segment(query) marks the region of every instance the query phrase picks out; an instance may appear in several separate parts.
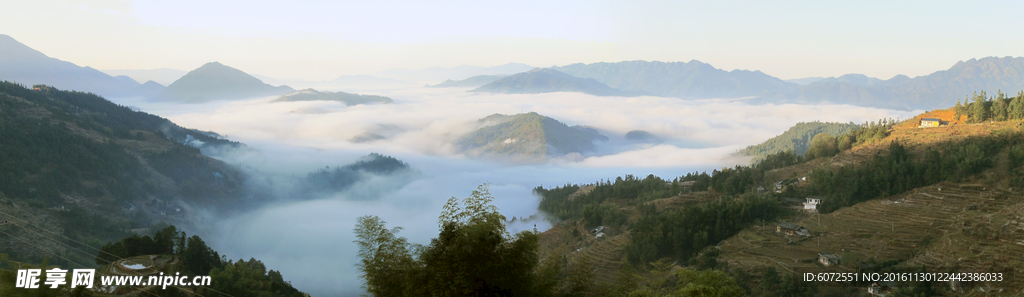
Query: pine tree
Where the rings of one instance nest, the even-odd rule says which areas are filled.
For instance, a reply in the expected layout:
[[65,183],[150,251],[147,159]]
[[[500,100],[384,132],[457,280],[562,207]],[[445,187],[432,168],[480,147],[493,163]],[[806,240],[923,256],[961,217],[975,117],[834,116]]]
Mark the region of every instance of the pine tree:
[[995,99],[992,103],[991,111],[992,119],[996,121],[1006,121],[1008,118],[1008,105],[1005,99],[1000,97],[1003,95],[1000,92],[1000,96]]
[[1024,119],[1024,91],[1021,91],[1017,96],[1012,99],[1009,105],[1008,112],[1009,118],[1015,120]]
[[973,101],[970,107],[971,111],[970,118],[970,122],[975,123],[981,123],[989,118],[989,111],[985,97],[985,92],[982,90],[981,94],[977,94],[973,97]]

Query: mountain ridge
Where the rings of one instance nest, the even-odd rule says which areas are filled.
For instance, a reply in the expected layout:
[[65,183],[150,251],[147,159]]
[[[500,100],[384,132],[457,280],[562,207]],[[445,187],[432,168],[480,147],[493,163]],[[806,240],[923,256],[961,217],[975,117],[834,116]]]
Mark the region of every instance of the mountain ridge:
[[284,85],[276,87],[264,83],[259,79],[237,69],[222,64],[218,62],[209,62],[200,67],[189,72],[180,78],[156,95],[152,99],[190,103],[197,103],[220,100],[232,100],[256,97],[280,95],[295,91],[290,87]]
[[513,94],[532,94],[558,92],[579,92],[599,96],[640,96],[648,94],[642,91],[626,91],[613,88],[594,79],[576,77],[550,68],[538,68],[530,71],[505,77],[472,90],[470,92],[483,92]]
[[500,79],[509,76],[509,75],[498,74],[500,75],[479,75],[471,77],[461,80],[453,80],[449,79],[437,84],[433,85],[425,85],[425,87],[439,88],[452,87],[480,87],[487,84],[491,83]]
[[138,82],[119,79],[88,66],[84,67],[65,61],[50,57],[43,53],[19,42],[9,35],[0,34],[0,80],[6,80],[20,83],[26,85],[45,84],[64,89],[71,89],[84,92],[90,92],[110,97],[130,97],[138,95],[135,92],[140,85]]

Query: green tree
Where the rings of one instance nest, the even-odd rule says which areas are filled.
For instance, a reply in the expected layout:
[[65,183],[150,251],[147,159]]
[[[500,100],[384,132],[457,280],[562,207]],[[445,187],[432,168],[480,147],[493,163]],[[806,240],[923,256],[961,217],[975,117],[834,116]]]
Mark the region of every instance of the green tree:
[[829,157],[833,156],[839,152],[835,137],[826,133],[818,133],[811,141],[810,146],[805,155],[809,159],[813,159],[819,157]]
[[175,226],[171,225],[160,230],[154,236],[154,243],[156,246],[155,254],[172,254],[175,252],[174,248],[175,240],[178,237],[179,233]]
[[970,122],[975,123],[980,123],[990,118],[989,111],[986,100],[986,95],[983,90],[981,93],[974,96],[973,101],[970,107],[971,112],[970,117]]
[[1003,98],[1003,94],[1001,92],[998,97],[992,102],[991,111],[993,121],[1005,121],[1009,119],[1008,116],[1009,115],[1007,99]]
[[399,295],[420,296],[501,296],[546,295],[542,288],[551,288],[550,282],[538,281],[539,275],[551,275],[550,263],[538,270],[538,236],[536,232],[524,231],[514,235],[509,235],[504,225],[505,218],[492,203],[493,198],[484,184],[460,203],[454,196],[447,202],[439,219],[440,234],[427,246],[417,246],[408,244],[405,239],[394,236],[400,229],[387,229],[381,219],[372,216],[361,218],[355,230],[362,260],[360,267],[367,290],[377,296],[395,296]]
[[675,296],[696,297],[733,297],[746,296],[746,292],[730,277],[724,271],[714,270],[705,270],[679,269],[675,274],[679,280]]
[[1012,98],[1009,105],[1008,109],[1009,119],[1015,120],[1024,119],[1024,91],[1021,91],[1017,96]]
[[194,235],[188,239],[186,248],[182,251],[181,256],[182,263],[184,267],[184,271],[194,275],[199,275],[208,274],[214,268],[222,268],[224,264],[221,259],[218,253],[206,245],[204,241],[197,235]]
[[222,268],[215,268],[210,271],[211,280],[210,287],[203,287],[197,288],[197,292],[204,296],[221,296],[225,293],[232,296],[258,296],[262,297],[287,296],[301,297],[305,295],[283,280],[279,272],[273,270],[267,271],[266,266],[260,261],[250,257],[250,261],[239,260],[233,263],[229,262]]
[[395,236],[403,228],[399,227],[387,229],[383,220],[375,216],[364,216],[357,219],[357,224],[355,229],[361,262],[357,265],[364,282],[363,287],[371,294],[375,296],[403,296],[406,284],[415,265],[407,239]]

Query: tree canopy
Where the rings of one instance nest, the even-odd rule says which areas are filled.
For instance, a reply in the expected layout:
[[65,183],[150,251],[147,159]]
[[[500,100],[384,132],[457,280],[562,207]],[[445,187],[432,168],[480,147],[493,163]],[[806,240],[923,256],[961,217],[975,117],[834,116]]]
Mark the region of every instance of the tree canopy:
[[511,296],[536,295],[545,291],[542,281],[538,281],[538,235],[534,232],[524,231],[514,235],[509,234],[504,225],[504,218],[491,203],[494,199],[485,185],[481,185],[460,203],[454,196],[447,202],[439,219],[440,234],[426,246],[409,244],[405,238],[397,237],[400,227],[387,229],[383,220],[375,216],[360,217],[355,229],[361,260],[358,266],[366,290],[375,296]]

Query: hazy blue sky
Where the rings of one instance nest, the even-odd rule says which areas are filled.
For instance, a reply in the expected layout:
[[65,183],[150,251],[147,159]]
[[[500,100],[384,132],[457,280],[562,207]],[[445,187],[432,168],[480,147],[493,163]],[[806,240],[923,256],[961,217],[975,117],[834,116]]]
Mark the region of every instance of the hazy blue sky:
[[1023,1],[723,1],[448,1],[233,1],[187,0],[173,1],[67,1],[3,1],[0,5],[0,32],[56,58],[99,69],[137,69],[170,68],[189,70],[214,60],[250,72],[281,78],[328,79],[344,74],[363,74],[393,68],[471,65],[490,66],[513,62],[542,66],[630,60],[688,61],[696,59],[727,70],[738,69],[760,70],[783,79],[861,73],[885,79],[897,74],[916,76],[947,68],[957,61],[988,56],[1024,56]]

